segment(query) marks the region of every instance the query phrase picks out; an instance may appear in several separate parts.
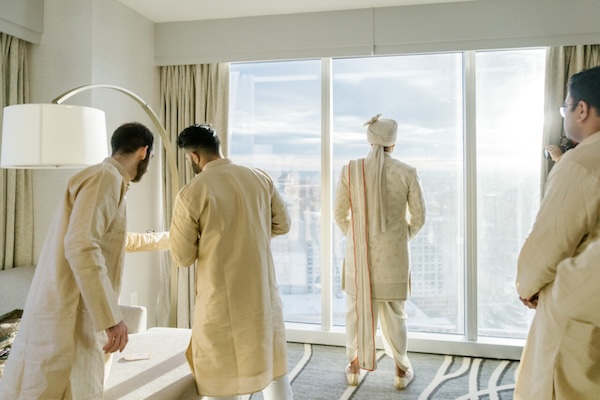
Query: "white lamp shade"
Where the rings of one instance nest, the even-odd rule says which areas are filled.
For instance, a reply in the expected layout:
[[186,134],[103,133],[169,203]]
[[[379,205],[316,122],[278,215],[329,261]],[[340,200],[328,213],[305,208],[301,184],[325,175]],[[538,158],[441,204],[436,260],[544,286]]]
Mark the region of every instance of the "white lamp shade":
[[80,168],[101,162],[108,154],[105,114],[102,110],[88,107],[58,104],[23,104],[4,107],[0,166],[4,168]]

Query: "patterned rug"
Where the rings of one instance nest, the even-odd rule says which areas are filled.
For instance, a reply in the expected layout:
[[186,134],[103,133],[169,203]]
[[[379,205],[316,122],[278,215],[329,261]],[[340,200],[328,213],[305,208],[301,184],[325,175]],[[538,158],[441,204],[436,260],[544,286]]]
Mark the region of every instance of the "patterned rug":
[[[433,399],[472,400],[508,400],[513,398],[515,375],[518,361],[475,358],[468,357],[418,353],[408,353],[415,372],[415,378],[405,390],[399,391],[394,388],[394,362],[381,351],[378,355],[377,371],[369,372],[362,372],[358,387],[348,387],[343,370],[347,363],[344,347],[292,343],[288,343],[289,375],[295,400],[367,400],[408,399],[425,400]],[[264,399],[260,393],[244,398],[255,400]]]

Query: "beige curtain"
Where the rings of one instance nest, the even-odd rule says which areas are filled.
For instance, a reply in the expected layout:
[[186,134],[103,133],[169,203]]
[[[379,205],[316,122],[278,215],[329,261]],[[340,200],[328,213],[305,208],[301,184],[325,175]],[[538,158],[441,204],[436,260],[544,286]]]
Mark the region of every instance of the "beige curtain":
[[[33,210],[32,177],[30,170],[0,169],[0,270],[21,266],[33,265]],[[29,44],[24,41],[0,32],[0,120],[3,120],[3,110],[5,106],[29,102],[29,71],[28,60]]]
[[[168,66],[160,68],[161,96],[161,109],[164,115],[165,127],[176,153],[180,182],[185,184],[193,178],[194,174],[189,164],[186,162],[184,152],[179,149],[176,144],[178,134],[185,128],[196,123],[210,122],[216,130],[221,141],[224,155],[228,155],[228,109],[229,87],[229,63],[219,64]],[[195,268],[179,268],[178,283],[177,327],[190,328],[192,319],[195,297]],[[173,204],[170,196],[171,188],[170,178],[165,166],[164,172],[166,192],[164,197],[166,221],[166,227],[170,226]],[[164,263],[171,263],[170,259]],[[164,269],[171,270],[169,266]]]
[[[558,107],[562,105],[566,96],[566,87],[568,80],[572,75],[585,69],[600,65],[600,45],[580,45],[576,46],[553,47],[548,49],[546,60],[546,72],[545,85],[546,89],[545,98],[545,106],[544,113],[545,117],[543,135],[543,145],[554,144],[558,144],[561,136],[564,136],[563,124],[563,120],[558,111]],[[546,178],[554,162],[543,158],[542,161],[542,193]]]

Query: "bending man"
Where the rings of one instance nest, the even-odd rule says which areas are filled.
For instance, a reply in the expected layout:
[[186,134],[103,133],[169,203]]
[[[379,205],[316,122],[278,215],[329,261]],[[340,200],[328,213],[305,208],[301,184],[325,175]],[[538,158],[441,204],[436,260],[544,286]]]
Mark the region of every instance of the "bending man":
[[167,234],[135,234],[126,232],[126,209],[125,196],[131,182],[138,182],[148,169],[153,149],[153,135],[143,124],[128,123],[119,127],[111,137],[112,155],[101,163],[82,170],[71,178],[43,246],[26,303],[18,334],[13,344],[3,377],[0,381],[0,400],[33,399],[102,399],[105,376],[105,362],[109,361],[111,353],[123,350],[128,342],[128,333],[118,303],[126,242],[129,250],[151,250],[153,241],[157,250],[167,247]]
[[263,171],[238,165],[221,155],[220,142],[216,133],[208,124],[190,126],[181,132],[176,143],[183,148],[196,176],[181,190],[176,199],[170,231],[171,254],[179,266],[190,266],[197,260],[196,296],[191,341],[187,355],[200,394],[206,399],[238,399],[240,395],[263,391],[265,400],[289,400],[293,398],[287,374],[287,352],[281,300],[278,291],[270,242],[272,237],[287,233],[290,228],[290,220],[283,201],[269,176]]

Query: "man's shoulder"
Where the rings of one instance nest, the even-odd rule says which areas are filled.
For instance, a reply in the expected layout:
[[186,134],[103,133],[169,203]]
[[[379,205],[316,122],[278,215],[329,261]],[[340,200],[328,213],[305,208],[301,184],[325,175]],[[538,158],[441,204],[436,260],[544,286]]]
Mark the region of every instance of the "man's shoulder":
[[402,161],[392,157],[389,157],[385,159],[385,165],[387,168],[391,168],[408,172],[415,172],[416,168]]
[[202,180],[204,179],[208,180],[215,179],[220,179],[219,177],[223,175],[230,174],[253,174],[268,175],[265,171],[259,168],[238,164],[231,162],[232,163],[222,164],[215,168],[208,169],[197,175],[194,179],[199,178],[198,180]]
[[600,150],[600,133],[596,133],[592,141],[588,139],[576,147],[565,152],[558,163],[553,166],[552,171],[564,171],[570,174],[575,173],[574,171],[579,174],[589,174],[596,177],[600,177],[600,157],[598,157]]
[[223,182],[226,176],[234,176],[241,177],[247,180],[252,180],[252,178],[265,179],[271,181],[272,179],[267,172],[259,168],[232,163],[222,165],[217,168],[213,168],[204,171],[198,174],[185,186],[186,190],[197,190],[202,187],[206,186],[206,187]]
[[263,176],[269,179],[271,179],[271,177],[268,172],[260,168],[254,167],[245,167],[250,171],[252,171],[252,173],[257,174],[261,176]]
[[227,165],[228,172],[233,173],[253,175],[261,178],[265,178],[271,180],[271,177],[268,172],[262,168],[244,165],[232,163]]
[[116,166],[106,162],[102,162],[85,168],[74,174],[70,180],[72,183],[77,182],[89,181],[90,179],[97,178],[112,180],[120,182],[124,179]]

